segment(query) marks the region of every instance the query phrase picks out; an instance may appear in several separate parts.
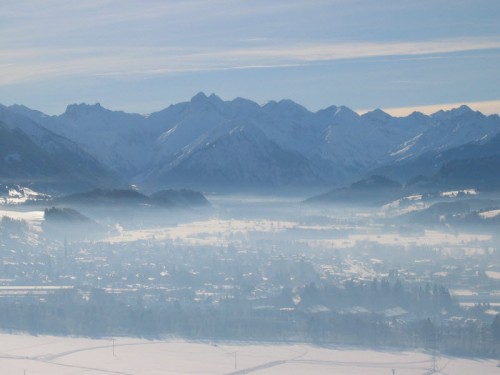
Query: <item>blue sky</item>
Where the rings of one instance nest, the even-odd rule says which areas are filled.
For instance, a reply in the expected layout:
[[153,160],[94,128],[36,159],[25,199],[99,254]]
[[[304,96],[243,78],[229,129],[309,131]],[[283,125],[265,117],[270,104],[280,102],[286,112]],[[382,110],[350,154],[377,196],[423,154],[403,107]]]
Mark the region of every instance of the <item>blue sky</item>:
[[198,92],[215,93],[224,99],[244,97],[263,103],[288,97],[314,111],[332,105],[345,105],[358,111],[381,108],[402,114],[415,109],[427,111],[466,103],[487,113],[500,113],[500,1],[496,0],[283,0],[252,1],[230,0],[72,0],[0,0],[0,103],[9,105],[17,102],[53,115],[63,112],[67,104],[78,102],[100,103],[105,107],[133,112],[148,113],[159,110],[173,103],[188,100]]

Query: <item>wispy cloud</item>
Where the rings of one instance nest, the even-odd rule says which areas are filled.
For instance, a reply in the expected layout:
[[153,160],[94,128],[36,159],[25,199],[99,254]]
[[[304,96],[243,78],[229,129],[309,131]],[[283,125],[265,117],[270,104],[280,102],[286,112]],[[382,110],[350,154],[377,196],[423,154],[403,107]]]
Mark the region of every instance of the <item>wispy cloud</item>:
[[472,1],[434,0],[409,1],[335,0],[87,0],[83,1],[47,0],[0,1],[0,100],[29,103],[64,102],[70,95],[73,99],[131,103],[168,97],[172,102],[182,100],[193,91],[212,90],[225,96],[248,95],[259,101],[289,96],[317,109],[333,100],[364,108],[386,103],[396,105],[414,98],[424,103],[446,102],[448,98],[498,98],[498,78],[495,74],[500,54],[500,33],[498,29],[498,6],[492,3],[479,6]]
[[106,76],[145,76],[170,74],[184,72],[241,69],[271,68],[301,66],[339,60],[360,59],[374,57],[399,58],[403,56],[425,56],[440,55],[461,52],[500,49],[500,39],[476,38],[466,39],[447,39],[411,42],[343,43],[328,42],[318,43],[300,43],[284,45],[265,45],[235,48],[181,47],[121,47],[107,48],[103,47],[41,48],[14,48],[0,51],[0,63],[3,73],[0,79],[0,84],[9,84],[21,81],[71,75]]

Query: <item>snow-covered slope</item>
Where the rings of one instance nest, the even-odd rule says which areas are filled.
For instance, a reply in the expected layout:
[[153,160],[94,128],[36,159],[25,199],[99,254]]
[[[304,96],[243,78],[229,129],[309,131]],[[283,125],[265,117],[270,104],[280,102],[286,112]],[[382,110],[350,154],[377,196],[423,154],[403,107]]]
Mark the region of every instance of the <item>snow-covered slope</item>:
[[29,117],[51,131],[78,143],[83,149],[103,163],[120,174],[129,177],[146,167],[151,157],[149,144],[153,141],[145,129],[145,117],[137,114],[130,114],[118,111],[111,111],[102,107],[99,103],[94,105],[80,104],[70,104],[61,116],[47,116],[40,112],[31,110],[22,106],[11,106],[11,110]]
[[153,168],[145,180],[148,184],[159,185],[188,186],[199,187],[222,188],[227,187],[254,188],[276,186],[299,186],[319,184],[321,180],[313,171],[307,158],[298,153],[285,150],[267,138],[259,129],[251,125],[233,127],[229,132],[208,142],[199,145],[191,150],[187,150],[168,164]]
[[428,126],[409,146],[408,150],[404,150],[404,147],[391,153],[396,156],[396,160],[400,160],[417,156],[430,151],[442,151],[471,142],[485,142],[500,132],[500,122],[498,116],[486,116],[478,112],[473,111],[468,107],[464,105],[459,108],[448,111],[440,111],[426,118],[419,117],[418,120],[421,123],[427,122]]
[[97,186],[110,186],[120,184],[120,178],[112,173],[89,154],[80,148],[73,142],[48,130],[26,117],[8,110],[5,106],[0,106],[0,178],[3,183],[13,183],[28,186],[65,190],[86,189]]
[[[449,111],[440,111],[429,117],[430,127],[427,132],[420,134],[401,148],[401,150],[393,153],[396,158],[389,161],[379,168],[375,169],[370,173],[379,173],[403,181],[407,180],[418,175],[432,176],[439,171],[441,167],[448,163],[460,160],[496,157],[500,155],[500,144],[499,125],[500,119],[497,115],[485,116],[479,112],[475,112],[465,106]],[[489,172],[496,175],[496,170]]]

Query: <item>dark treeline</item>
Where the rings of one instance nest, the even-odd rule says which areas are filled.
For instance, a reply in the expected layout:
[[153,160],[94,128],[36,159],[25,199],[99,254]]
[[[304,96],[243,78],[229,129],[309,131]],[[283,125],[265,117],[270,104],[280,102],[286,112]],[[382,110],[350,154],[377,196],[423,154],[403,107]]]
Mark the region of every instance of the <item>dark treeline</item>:
[[[378,348],[386,347],[421,348],[436,350],[447,354],[492,357],[500,354],[500,320],[498,316],[490,322],[469,318],[455,321],[452,316],[453,310],[459,309],[444,287],[430,285],[420,288],[407,288],[398,281],[391,283],[383,280],[359,284],[349,282],[342,286],[317,286],[312,284],[295,291],[284,289],[281,294],[263,304],[258,304],[238,295],[215,302],[208,300],[196,303],[179,300],[167,302],[161,293],[155,295],[155,303],[150,303],[151,295],[141,293],[131,296],[107,293],[101,289],[69,289],[46,295],[42,299],[32,296],[5,298],[0,299],[0,327],[5,331],[22,331],[35,334],[78,335],[97,337],[115,335],[140,336],[151,337],[165,335],[173,335],[191,339],[308,342],[319,344],[356,345]],[[388,309],[395,306],[399,308],[397,316],[391,316]],[[405,312],[406,307],[413,312]]]
[[364,307],[370,311],[381,312],[385,309],[398,307],[403,309],[414,318],[420,318],[439,315],[445,310],[447,315],[458,312],[459,307],[452,299],[447,288],[434,284],[429,284],[410,287],[406,286],[398,279],[391,283],[386,279],[376,279],[370,282],[363,282],[347,281],[338,286],[332,285],[317,286],[313,283],[304,287],[299,291],[302,306],[322,305],[336,310],[341,309],[348,309],[354,306]]

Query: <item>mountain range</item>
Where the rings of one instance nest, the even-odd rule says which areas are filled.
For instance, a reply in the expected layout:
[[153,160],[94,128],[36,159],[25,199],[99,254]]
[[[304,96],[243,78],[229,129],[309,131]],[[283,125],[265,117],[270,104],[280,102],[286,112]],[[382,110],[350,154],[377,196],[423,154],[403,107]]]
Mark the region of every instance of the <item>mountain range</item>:
[[0,129],[1,137],[0,173],[1,179],[17,183],[27,180],[51,187],[60,186],[72,191],[86,191],[89,187],[116,188],[134,184],[149,191],[182,187],[219,190],[324,187],[341,186],[371,174],[386,176],[402,183],[419,175],[463,182],[467,175],[459,177],[456,172],[479,164],[497,176],[500,159],[499,143],[500,119],[498,115],[486,116],[465,106],[428,115],[416,112],[406,117],[393,117],[379,109],[361,115],[343,106],[333,106],[313,112],[290,100],[272,101],[264,105],[240,98],[225,102],[214,94],[207,96],[200,92],[189,101],[172,105],[148,116],[108,110],[100,105],[72,104],[60,116],[50,116],[22,105],[0,106]]

